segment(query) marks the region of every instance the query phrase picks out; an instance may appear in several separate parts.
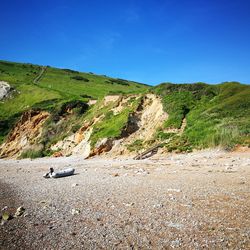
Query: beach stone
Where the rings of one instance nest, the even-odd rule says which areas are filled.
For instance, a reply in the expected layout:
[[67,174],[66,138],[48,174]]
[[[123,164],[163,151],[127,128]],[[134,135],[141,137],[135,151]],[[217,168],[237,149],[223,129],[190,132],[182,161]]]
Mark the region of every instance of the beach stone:
[[25,213],[25,208],[21,206],[19,207],[18,207],[14,216],[14,217],[18,217],[22,215],[23,215],[24,211]]
[[77,215],[80,214],[80,210],[78,209],[73,208],[71,211],[72,216],[73,215]]

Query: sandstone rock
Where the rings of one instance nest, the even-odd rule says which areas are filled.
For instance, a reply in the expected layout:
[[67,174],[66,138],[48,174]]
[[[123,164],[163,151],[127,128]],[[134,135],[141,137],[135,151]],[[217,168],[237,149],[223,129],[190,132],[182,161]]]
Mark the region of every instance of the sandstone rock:
[[51,156],[56,157],[62,157],[63,156],[62,152],[58,151],[60,152],[56,152]]
[[42,131],[42,127],[43,123],[47,120],[49,116],[49,112],[30,110],[32,111],[25,112],[10,133],[5,143],[2,144],[0,148],[0,155],[2,158],[9,157],[16,157],[20,155],[24,151],[28,149],[32,149],[36,142],[40,138]]
[[79,131],[72,135],[67,137],[63,140],[55,144],[51,147],[51,150],[60,150],[60,152],[64,155],[71,155],[69,154],[76,155],[80,155],[84,158],[86,158],[89,156],[91,149],[89,140],[93,129],[94,128],[90,127],[89,128],[90,124],[84,124],[79,130]]
[[101,139],[95,144],[95,148],[94,149],[91,153],[90,156],[99,155],[105,152],[107,152],[111,150],[113,145],[113,141],[112,139],[104,138],[102,139]]

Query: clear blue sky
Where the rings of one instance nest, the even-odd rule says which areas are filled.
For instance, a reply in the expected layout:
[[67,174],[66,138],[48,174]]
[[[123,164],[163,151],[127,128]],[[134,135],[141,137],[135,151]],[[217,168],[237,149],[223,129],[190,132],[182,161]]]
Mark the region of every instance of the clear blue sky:
[[107,0],[43,0],[39,1],[21,0],[0,0],[1,21],[0,44],[0,59],[21,62],[27,62],[66,68],[123,78],[151,84],[157,84],[163,82],[194,82],[201,81],[211,83],[217,83],[225,81],[239,81],[243,83],[250,83],[250,0],[126,0],[122,1],[116,0],[111,1]]

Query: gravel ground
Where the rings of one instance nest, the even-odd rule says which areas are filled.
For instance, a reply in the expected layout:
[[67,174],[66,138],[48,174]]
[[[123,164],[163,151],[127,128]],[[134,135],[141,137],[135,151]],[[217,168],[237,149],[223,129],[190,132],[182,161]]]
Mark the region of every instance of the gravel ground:
[[[0,227],[0,249],[169,249],[173,248],[188,249],[250,249],[250,153],[228,153],[213,150],[180,155],[170,155],[156,159],[151,159],[137,161],[129,159],[117,159],[111,160],[98,158],[89,160],[84,160],[79,157],[58,158],[30,160],[0,160],[0,185],[1,189],[0,198],[0,210],[8,205],[8,212],[13,214],[20,205],[26,209],[24,215],[10,220]],[[45,179],[41,176],[47,172],[50,166],[56,170],[66,168],[70,163],[76,170],[76,174],[69,177],[57,179]]]

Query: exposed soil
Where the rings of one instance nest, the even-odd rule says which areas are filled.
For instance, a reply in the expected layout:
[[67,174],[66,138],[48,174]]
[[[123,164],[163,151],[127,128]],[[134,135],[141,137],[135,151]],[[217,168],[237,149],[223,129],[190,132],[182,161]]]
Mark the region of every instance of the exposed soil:
[[143,102],[140,109],[135,113],[133,114],[132,118],[133,126],[137,128],[126,137],[122,139],[117,141],[110,152],[108,152],[106,156],[111,158],[115,156],[124,155],[131,155],[136,156],[137,152],[130,153],[127,149],[127,145],[131,144],[137,140],[148,141],[153,138],[158,128],[160,128],[168,117],[167,113],[164,112],[162,103],[160,98],[155,95],[151,94],[147,94],[144,98]]
[[0,146],[0,155],[3,159],[3,157],[10,157],[12,158],[17,157],[24,151],[33,147],[37,142],[41,135],[42,131],[42,126],[49,116],[49,113],[44,111],[36,111],[30,110],[32,111],[25,112],[10,133],[5,143]]
[[[164,111],[160,98],[153,94],[148,94],[144,96],[141,104],[137,110],[131,114],[125,129],[122,133],[121,139],[115,141],[112,138],[112,145],[108,144],[104,145],[100,148],[96,147],[92,150],[90,148],[90,139],[93,128],[93,126],[102,120],[104,116],[95,117],[92,123],[88,124],[84,124],[82,128],[74,134],[65,138],[64,140],[58,142],[50,148],[53,150],[58,151],[63,155],[81,155],[85,158],[95,155],[99,155],[105,153],[107,157],[111,158],[116,156],[125,155],[135,156],[138,152],[129,152],[126,146],[138,140],[142,140],[147,141],[153,138],[158,128],[161,127],[168,116]],[[105,96],[103,104],[105,106],[112,102],[115,103],[114,107],[110,110],[116,115],[129,105],[129,101],[133,98],[140,98],[140,96],[131,95],[127,97],[122,97],[118,95],[113,96]],[[110,144],[109,138],[101,138],[100,141],[105,140]]]
[[[0,198],[0,208],[7,206],[12,214],[18,206],[23,206],[26,210],[23,216],[10,220],[0,227],[0,249],[170,249],[174,248],[185,249],[250,249],[250,156],[249,151],[228,153],[214,150],[207,151],[178,155],[167,155],[157,159],[150,159],[139,161],[128,159],[105,160],[98,158],[87,160],[77,157],[67,157],[30,160],[0,160],[0,183],[1,187]],[[59,169],[67,167],[70,163],[76,170],[76,175],[59,179],[45,179],[41,176],[50,168]]]

